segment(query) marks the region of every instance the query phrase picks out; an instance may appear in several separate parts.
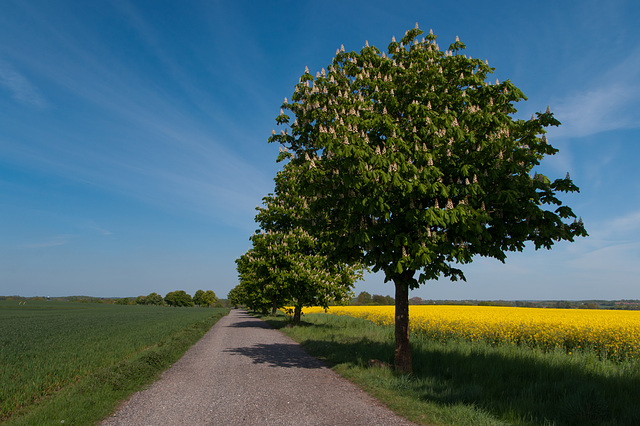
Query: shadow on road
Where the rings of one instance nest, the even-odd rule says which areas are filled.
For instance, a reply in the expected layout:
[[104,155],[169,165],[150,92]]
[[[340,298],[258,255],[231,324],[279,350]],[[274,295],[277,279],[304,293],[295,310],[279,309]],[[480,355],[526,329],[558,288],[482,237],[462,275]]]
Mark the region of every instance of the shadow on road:
[[251,358],[255,364],[266,364],[273,367],[298,368],[315,369],[326,367],[321,361],[308,355],[298,344],[285,344],[277,343],[275,344],[259,344],[249,347],[243,347],[228,349],[224,351],[226,352]]
[[228,325],[228,327],[237,328],[254,328],[269,329],[273,329],[270,325],[263,321],[254,319],[250,319],[250,320],[238,322],[233,323]]

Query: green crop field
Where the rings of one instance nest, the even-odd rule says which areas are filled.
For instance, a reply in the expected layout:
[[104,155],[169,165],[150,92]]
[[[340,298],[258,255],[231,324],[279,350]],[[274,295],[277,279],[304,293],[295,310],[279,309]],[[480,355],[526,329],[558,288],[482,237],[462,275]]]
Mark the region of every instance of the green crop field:
[[[141,356],[170,343],[170,339],[184,339],[184,331],[200,327],[200,335],[228,311],[224,309],[200,308],[174,308],[150,306],[131,306],[45,301],[30,301],[20,306],[17,301],[0,301],[0,402],[0,421],[32,410],[34,406],[98,373]],[[183,347],[197,340],[197,335],[188,342],[179,342]]]

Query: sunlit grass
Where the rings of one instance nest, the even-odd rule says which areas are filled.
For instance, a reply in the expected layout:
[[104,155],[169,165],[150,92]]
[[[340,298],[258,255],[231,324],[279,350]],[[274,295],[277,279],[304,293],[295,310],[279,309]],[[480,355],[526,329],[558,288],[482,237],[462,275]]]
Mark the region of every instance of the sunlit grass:
[[[170,338],[184,334],[184,330],[194,329],[186,335],[191,344],[228,310],[201,308],[173,308],[149,306],[130,306],[34,301],[20,307],[15,301],[1,301],[0,306],[0,400],[0,419],[6,419],[17,414],[29,412],[37,405],[50,402],[52,396],[62,394],[97,373],[112,378],[118,375],[109,369],[117,367],[121,369],[145,359],[152,368],[144,373],[146,367],[140,367],[145,380],[157,373],[154,364],[161,364],[175,355],[158,346],[168,345],[183,351],[188,347]],[[122,388],[127,380],[139,381],[140,377],[128,373],[118,379]],[[204,331],[195,332],[197,323]]]

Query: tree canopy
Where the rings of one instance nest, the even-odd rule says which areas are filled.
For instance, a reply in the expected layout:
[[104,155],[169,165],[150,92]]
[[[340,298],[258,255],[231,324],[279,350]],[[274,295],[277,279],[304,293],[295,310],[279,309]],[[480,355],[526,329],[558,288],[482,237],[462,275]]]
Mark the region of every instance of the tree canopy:
[[169,306],[180,307],[188,307],[195,306],[192,297],[183,290],[178,290],[170,292],[165,295],[164,300]]
[[219,301],[214,291],[210,290],[205,291],[200,289],[196,291],[193,297],[193,301],[195,305],[202,306],[208,306],[210,307],[214,305]]
[[292,192],[286,191],[291,182],[283,178],[287,170],[283,170],[276,178],[276,194],[270,194],[264,198],[263,207],[259,207],[255,220],[261,224],[261,229],[251,236],[252,248],[236,260],[240,283],[245,288],[234,291],[234,296],[244,297],[245,303],[251,307],[264,309],[269,303],[273,311],[288,304],[294,306],[294,321],[299,323],[301,311],[304,306],[327,306],[332,303],[346,302],[350,300],[354,281],[361,277],[360,267],[331,261],[321,250],[316,238],[297,225],[297,220],[302,214],[302,206],[295,203],[298,199]]
[[344,263],[361,262],[396,283],[396,366],[403,371],[411,371],[410,349],[408,335],[408,290],[439,276],[465,280],[461,265],[471,262],[474,256],[492,257],[504,262],[508,251],[521,251],[529,241],[537,248],[550,248],[555,242],[587,235],[581,220],[557,196],[558,192],[578,192],[569,176],[552,181],[534,170],[545,156],[558,152],[545,138],[545,127],[560,125],[549,109],[526,120],[514,118],[516,103],[527,98],[511,81],[487,82],[492,71],[487,62],[462,55],[465,45],[458,39],[443,53],[431,32],[419,41],[422,32],[416,25],[398,42],[393,38],[385,54],[367,43],[359,53],[339,49],[331,64],[314,75],[305,70],[289,102],[286,97],[276,123],[285,127],[268,140],[283,145],[278,161],[287,161],[290,177],[306,209],[300,220],[301,226],[333,251]]

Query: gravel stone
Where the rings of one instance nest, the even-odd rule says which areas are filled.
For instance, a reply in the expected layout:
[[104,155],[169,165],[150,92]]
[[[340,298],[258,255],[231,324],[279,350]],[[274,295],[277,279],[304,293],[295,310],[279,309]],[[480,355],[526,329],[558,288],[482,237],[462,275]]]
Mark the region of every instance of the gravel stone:
[[136,393],[111,416],[103,421],[102,425],[350,425],[412,425],[408,421],[398,416],[353,384],[335,373],[319,360],[307,354],[300,345],[262,321],[239,310],[232,310],[229,315],[221,319],[177,362],[146,390]]

